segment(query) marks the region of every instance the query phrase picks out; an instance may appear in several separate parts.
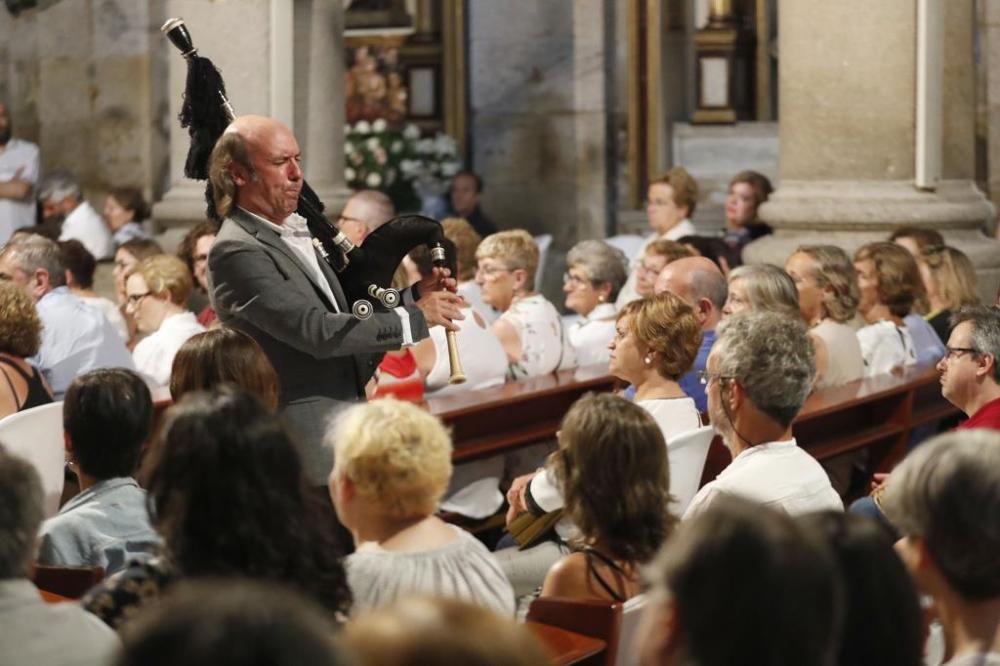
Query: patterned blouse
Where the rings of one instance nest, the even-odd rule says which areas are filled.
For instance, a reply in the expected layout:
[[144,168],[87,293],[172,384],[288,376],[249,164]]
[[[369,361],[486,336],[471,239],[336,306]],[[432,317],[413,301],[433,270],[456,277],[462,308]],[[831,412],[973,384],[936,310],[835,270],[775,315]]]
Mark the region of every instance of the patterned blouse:
[[162,597],[168,587],[178,578],[164,557],[157,557],[144,561],[133,561],[124,569],[100,583],[85,594],[81,601],[83,608],[97,616],[107,624],[117,630],[144,607],[155,602]]

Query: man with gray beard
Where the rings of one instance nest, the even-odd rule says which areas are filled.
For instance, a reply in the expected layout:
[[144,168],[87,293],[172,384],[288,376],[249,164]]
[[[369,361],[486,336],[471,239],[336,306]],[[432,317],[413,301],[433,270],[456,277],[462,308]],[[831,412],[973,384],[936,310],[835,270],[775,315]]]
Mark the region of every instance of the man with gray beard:
[[8,105],[0,99],[0,246],[4,245],[16,229],[33,226],[36,220],[36,207],[33,194],[39,173],[39,150],[35,144],[12,137],[12,123]]

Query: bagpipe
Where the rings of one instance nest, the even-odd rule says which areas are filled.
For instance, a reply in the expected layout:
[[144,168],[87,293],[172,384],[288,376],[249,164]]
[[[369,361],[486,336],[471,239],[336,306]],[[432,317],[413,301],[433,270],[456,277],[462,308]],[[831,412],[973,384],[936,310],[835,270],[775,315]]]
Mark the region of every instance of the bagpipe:
[[[401,304],[400,292],[390,286],[397,267],[410,251],[423,244],[429,246],[434,266],[450,269],[452,276],[457,275],[454,248],[444,235],[441,225],[435,220],[419,215],[400,215],[373,230],[364,240],[364,247],[355,245],[324,216],[324,205],[311,187],[304,180],[296,212],[305,219],[317,251],[336,273],[351,307],[351,314],[359,320],[369,319],[377,307],[391,309]],[[160,29],[187,61],[188,68],[184,100],[179,118],[181,126],[188,129],[191,142],[184,168],[185,177],[208,181],[209,157],[216,142],[236,116],[228,98],[220,72],[209,59],[200,56],[182,19],[170,18]],[[450,383],[457,384],[465,381],[458,355],[454,332],[449,330],[446,336],[451,367]],[[209,218],[221,222],[221,218],[215,207],[212,185],[209,181],[206,186],[206,213]]]

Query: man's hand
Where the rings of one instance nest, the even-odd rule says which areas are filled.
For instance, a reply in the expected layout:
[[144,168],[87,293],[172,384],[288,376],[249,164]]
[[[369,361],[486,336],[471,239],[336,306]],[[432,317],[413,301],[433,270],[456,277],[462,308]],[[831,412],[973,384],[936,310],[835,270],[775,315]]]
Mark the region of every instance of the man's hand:
[[450,270],[446,268],[435,267],[430,275],[422,279],[417,285],[418,294],[422,297],[433,291],[438,291],[445,290],[454,293],[457,291],[457,283],[455,279],[450,276]]
[[435,325],[440,325],[449,330],[457,331],[458,327],[452,321],[461,320],[465,318],[461,311],[462,299],[455,293],[445,290],[425,292],[421,290],[421,298],[415,303],[423,314],[429,327]]

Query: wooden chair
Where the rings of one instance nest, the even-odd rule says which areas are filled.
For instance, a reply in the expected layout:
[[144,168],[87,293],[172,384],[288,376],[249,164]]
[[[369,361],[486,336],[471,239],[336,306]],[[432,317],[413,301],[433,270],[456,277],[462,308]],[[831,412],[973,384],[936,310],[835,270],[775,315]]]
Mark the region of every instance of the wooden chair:
[[622,604],[610,601],[556,597],[543,597],[533,601],[529,609],[526,619],[529,623],[538,623],[557,627],[578,634],[603,641],[605,645],[604,650],[579,662],[592,665],[614,666],[618,650],[623,611]]
[[51,518],[58,510],[64,483],[65,449],[62,418],[63,402],[56,402],[28,409],[8,416],[0,420],[0,440],[9,451],[26,459],[33,464],[38,471],[43,486],[45,515]]
[[78,599],[92,587],[103,580],[105,571],[102,567],[67,567],[40,565],[36,564],[32,581],[41,590],[72,599]]

